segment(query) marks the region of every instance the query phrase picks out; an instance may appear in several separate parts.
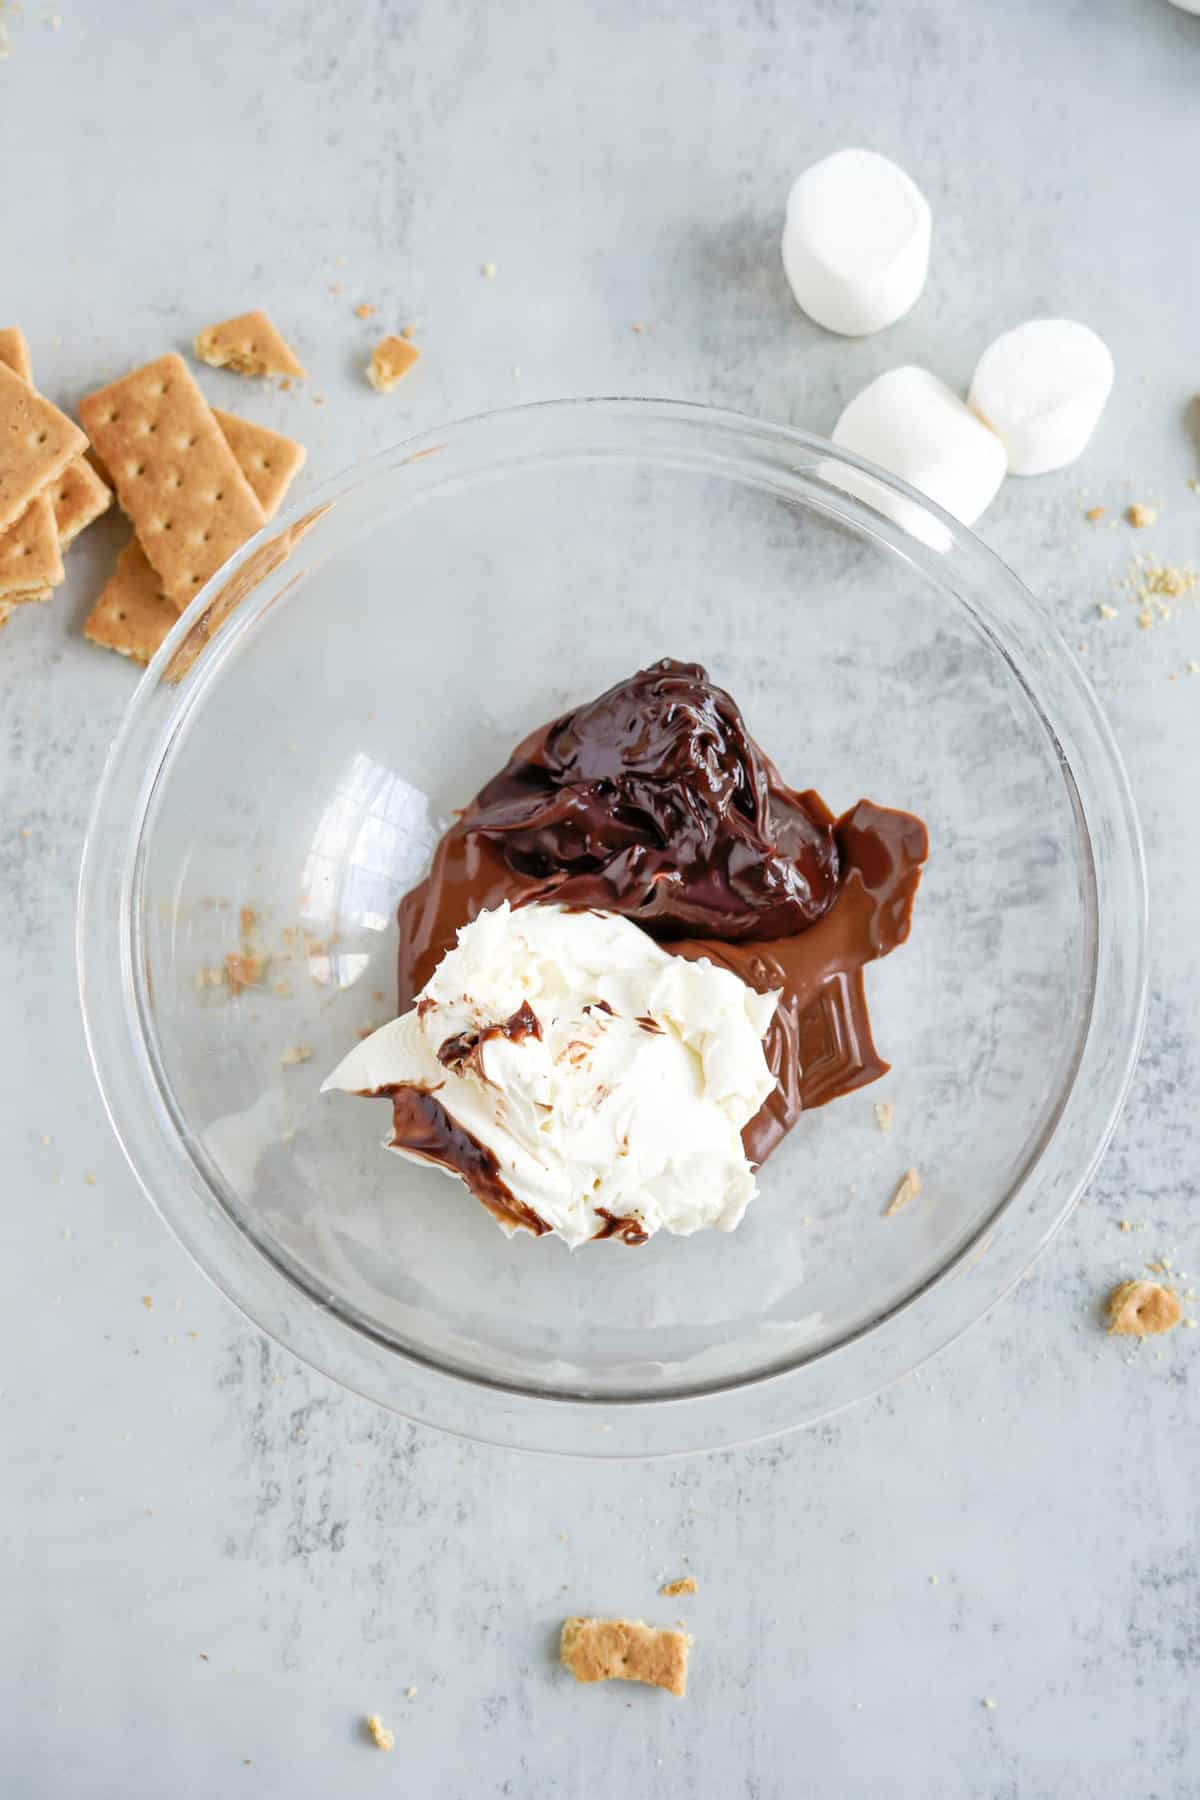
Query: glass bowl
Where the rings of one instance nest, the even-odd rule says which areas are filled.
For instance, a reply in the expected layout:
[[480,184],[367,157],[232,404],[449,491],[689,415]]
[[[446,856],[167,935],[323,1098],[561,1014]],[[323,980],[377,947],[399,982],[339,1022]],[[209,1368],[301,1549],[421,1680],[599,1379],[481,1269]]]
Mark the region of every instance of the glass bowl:
[[[822,440],[727,413],[665,402],[595,400],[513,409],[445,427],[340,477],[228,565],[182,618],[138,688],[105,769],[83,858],[78,935],[82,1003],[94,1067],[115,1129],[147,1194],[204,1270],[258,1325],[340,1382],[411,1418],[503,1444],[595,1455],[649,1455],[744,1441],[816,1420],[910,1370],[1006,1293],[1084,1190],[1113,1127],[1136,1058],[1145,989],[1145,875],[1135,812],[1118,754],[1087,683],[1028,592],[980,542],[917,494]],[[388,1109],[318,1089],[357,1035],[393,1013],[397,898],[419,878],[437,833],[530,728],[662,655],[702,663],[742,706],[752,732],[794,787],[816,786],[837,811],[865,795],[924,817],[932,846],[908,945],[866,973],[877,1043],[894,1068],[880,1083],[807,1116],[762,1171],[759,1195],[739,1232],[584,1246],[503,1234],[463,1189],[384,1152]],[[896,1217],[884,1209],[909,1166],[924,1190]],[[264,958],[234,965],[252,984],[231,994],[225,958]]]

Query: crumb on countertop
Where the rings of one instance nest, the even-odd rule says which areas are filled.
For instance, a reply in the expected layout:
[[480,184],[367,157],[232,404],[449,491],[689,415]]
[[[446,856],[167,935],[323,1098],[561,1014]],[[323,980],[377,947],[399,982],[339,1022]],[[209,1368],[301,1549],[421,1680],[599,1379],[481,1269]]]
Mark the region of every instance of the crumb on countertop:
[[1134,502],[1127,508],[1126,517],[1131,525],[1138,529],[1143,529],[1153,525],[1158,520],[1158,509],[1145,503]]
[[1142,1337],[1161,1334],[1171,1330],[1179,1323],[1182,1311],[1181,1303],[1173,1290],[1155,1281],[1131,1280],[1119,1284],[1109,1297],[1107,1307],[1110,1333],[1123,1336]]
[[287,1067],[298,1065],[311,1059],[314,1054],[313,1046],[305,1044],[295,1044],[288,1047],[283,1053],[280,1060],[282,1066]]
[[874,1103],[874,1114],[877,1127],[882,1132],[889,1132],[893,1129],[894,1117],[894,1106],[892,1102],[886,1101]]
[[395,1733],[385,1726],[378,1714],[367,1715],[365,1722],[367,1730],[376,1747],[382,1751],[389,1751],[394,1747],[395,1739]]
[[698,1581],[691,1574],[666,1583],[659,1588],[659,1594],[666,1597],[675,1597],[687,1594],[695,1594],[698,1590]]

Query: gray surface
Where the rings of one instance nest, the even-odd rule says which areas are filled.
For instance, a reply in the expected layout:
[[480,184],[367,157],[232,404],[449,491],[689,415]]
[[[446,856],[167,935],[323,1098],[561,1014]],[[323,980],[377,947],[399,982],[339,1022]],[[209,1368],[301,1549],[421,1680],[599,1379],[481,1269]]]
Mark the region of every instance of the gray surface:
[[[961,381],[990,335],[1040,311],[1082,316],[1113,346],[1119,383],[1099,440],[1074,471],[1004,490],[983,533],[1043,595],[1048,614],[1086,654],[1131,766],[1147,837],[1155,904],[1153,994],[1147,1048],[1123,1126],[1086,1203],[1018,1296],[920,1377],[824,1430],[744,1452],[655,1467],[555,1467],[418,1433],[341,1394],[265,1344],[194,1273],[138,1193],[103,1119],[80,1040],[72,959],[73,880],[92,790],[133,671],[78,641],[78,626],[116,538],[108,525],[89,533],[53,606],[13,622],[0,645],[4,1033],[0,1043],[0,1438],[5,1630],[0,1638],[0,1791],[18,1797],[574,1793],[969,1797],[1198,1794],[1195,1332],[1126,1361],[1095,1325],[1094,1300],[1115,1277],[1163,1249],[1200,1270],[1193,1121],[1199,1045],[1195,818],[1200,610],[1148,633],[1093,610],[1136,546],[1185,559],[1200,524],[1185,406],[1196,380],[1200,23],[1155,0],[597,5],[121,5],[65,0],[59,31],[27,0],[0,72],[5,314],[28,328],[42,385],[64,400],[246,303],[270,305],[316,373],[312,388],[254,404],[304,437],[317,475],[439,418],[521,398],[610,390],[711,399],[825,431],[856,386],[895,361],[920,360]],[[936,223],[931,282],[913,317],[863,344],[828,338],[794,312],[778,267],[776,233],[789,176],[815,156],[855,141],[895,154],[931,195]],[[698,1575],[694,1695],[682,1705],[645,1690],[575,1689],[551,1665],[552,1630],[565,1609],[675,1613],[654,1587],[688,1566]],[[390,402],[362,389],[355,369],[374,332],[350,311],[363,298],[390,323],[416,318],[427,359]],[[1110,507],[1157,494],[1167,509],[1153,534],[1083,524],[1080,491]],[[363,1742],[357,1720],[377,1707],[398,1733],[390,1760]],[[243,398],[230,377],[210,378],[211,398]]]

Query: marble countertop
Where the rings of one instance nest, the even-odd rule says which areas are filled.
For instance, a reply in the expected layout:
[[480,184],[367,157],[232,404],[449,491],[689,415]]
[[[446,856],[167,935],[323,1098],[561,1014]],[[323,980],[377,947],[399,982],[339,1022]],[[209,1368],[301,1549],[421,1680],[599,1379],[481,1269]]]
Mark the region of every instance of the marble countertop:
[[[1128,1359],[1097,1325],[1096,1302],[1114,1280],[1162,1251],[1200,1271],[1193,1112],[1200,1068],[1200,939],[1196,931],[1200,607],[1146,631],[1113,587],[1139,549],[1178,562],[1198,553],[1196,438],[1200,23],[1159,0],[733,0],[729,2],[366,0],[266,6],[64,0],[61,18],[26,0],[0,63],[0,148],[6,173],[1,314],[27,329],[40,385],[64,402],[234,310],[263,303],[290,329],[316,380],[255,410],[306,440],[314,479],[437,420],[523,399],[610,391],[705,399],[826,432],[855,388],[893,363],[920,360],[961,385],[993,334],[1039,312],[1083,317],[1112,345],[1119,381],[1099,438],[1073,470],[1005,488],[981,527],[1085,659],[1128,762],[1146,834],[1154,913],[1147,1047],[1116,1140],[1082,1206],[1019,1293],[926,1371],[823,1428],[739,1452],[651,1465],[562,1465],[476,1447],[410,1427],[337,1390],[260,1337],[201,1279],[142,1198],[103,1117],[81,1037],[73,960],[74,883],[91,797],[135,671],[81,641],[80,624],[118,542],[113,520],[88,532],[52,605],[15,619],[0,641],[0,880],[6,1029],[0,1037],[1,1536],[7,1628],[0,1638],[0,1789],[14,1800],[197,1800],[393,1793],[531,1799],[580,1793],[953,1800],[1082,1800],[1107,1790],[1186,1800],[1198,1795],[1197,1334],[1182,1331]],[[830,338],[797,314],[782,279],[776,241],[788,181],[809,160],[851,142],[892,153],[931,196],[936,238],[928,291],[907,321],[862,343]],[[552,1666],[553,1633],[565,1610],[655,1611],[658,1582],[691,1570],[694,1688],[684,1704],[644,1689],[575,1689]],[[425,360],[390,402],[369,395],[359,372],[378,322],[355,318],[360,301],[417,324]],[[1138,535],[1119,519],[1134,499],[1160,507],[1157,526]],[[397,1732],[389,1759],[362,1737],[371,1709]]]

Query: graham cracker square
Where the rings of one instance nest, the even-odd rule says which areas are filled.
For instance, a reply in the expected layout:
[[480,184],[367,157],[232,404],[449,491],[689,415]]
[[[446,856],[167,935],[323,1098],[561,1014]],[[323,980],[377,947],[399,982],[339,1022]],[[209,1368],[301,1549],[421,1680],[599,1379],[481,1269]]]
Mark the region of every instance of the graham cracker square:
[[142,367],[80,402],[80,416],[116,486],[118,497],[168,598],[182,608],[217,569],[265,522],[265,514],[183,359],[173,352]]

